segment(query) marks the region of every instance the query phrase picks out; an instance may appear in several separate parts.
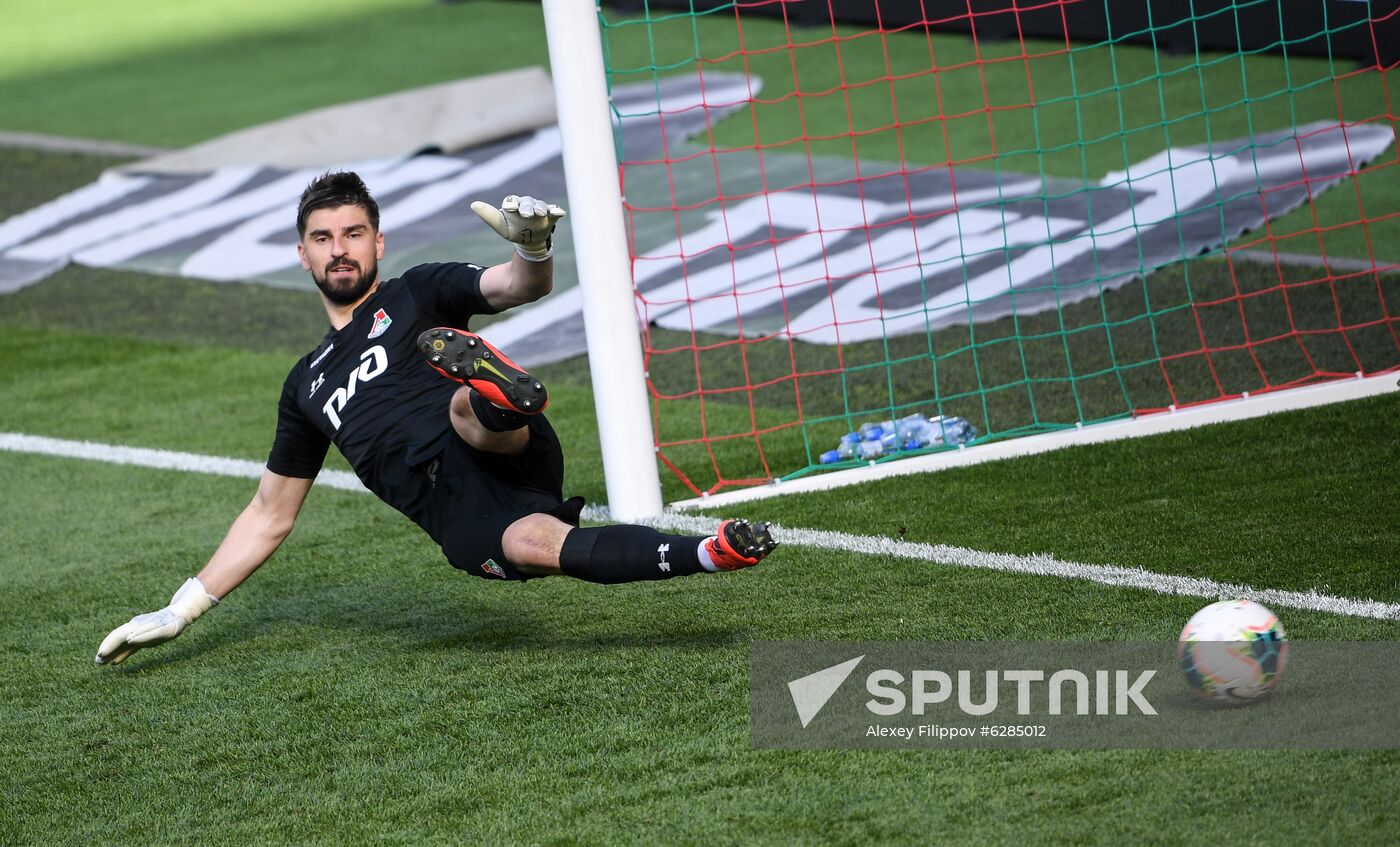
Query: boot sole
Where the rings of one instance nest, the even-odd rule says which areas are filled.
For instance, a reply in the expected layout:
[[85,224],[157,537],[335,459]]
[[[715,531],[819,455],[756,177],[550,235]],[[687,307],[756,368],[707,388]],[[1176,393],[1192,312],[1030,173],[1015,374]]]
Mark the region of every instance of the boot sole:
[[738,519],[721,524],[719,535],[721,547],[726,548],[738,556],[749,561],[737,567],[750,567],[759,563],[775,549],[778,543],[772,538],[769,525],[765,522],[751,523],[746,520]]
[[542,383],[502,354],[486,341],[475,334],[450,328],[441,327],[428,330],[418,336],[417,346],[429,365],[446,378],[471,386],[491,403],[527,415],[537,414],[545,410],[548,400],[547,392]]

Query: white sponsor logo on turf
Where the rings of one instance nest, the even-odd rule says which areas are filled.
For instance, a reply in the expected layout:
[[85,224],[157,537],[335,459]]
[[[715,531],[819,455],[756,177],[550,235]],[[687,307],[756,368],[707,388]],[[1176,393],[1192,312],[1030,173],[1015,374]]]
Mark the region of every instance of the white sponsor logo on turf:
[[[1348,179],[1394,144],[1388,126],[1330,120],[1163,150],[1101,176],[1060,177],[964,167],[891,171],[822,160],[830,178],[811,185],[809,158],[770,150],[763,155],[765,179],[736,176],[735,203],[681,201],[684,211],[650,208],[632,215],[635,285],[643,301],[643,321],[679,331],[778,333],[820,344],[847,343],[1056,308],[1136,280],[1153,269],[1219,250],[1237,233],[1251,230]],[[0,224],[0,288],[30,284],[70,260],[97,267],[121,267],[219,280],[304,281],[289,228],[300,191],[321,169],[244,168],[189,175],[112,176]],[[493,143],[456,156],[427,155],[349,163],[386,202],[382,226],[427,254],[457,256],[462,238],[473,238],[464,217],[441,212],[511,188],[511,181],[526,173],[550,196],[563,197],[562,141],[557,127],[545,127],[506,145]],[[757,77],[717,74],[704,80],[677,77],[657,85],[621,86],[613,94],[631,163],[650,161],[751,100],[762,85]],[[584,352],[581,298],[566,267],[559,268],[556,295],[493,325],[493,342],[556,359]],[[670,166],[672,184],[705,183],[706,157],[679,156]],[[628,190],[667,203],[660,183],[638,174]]]

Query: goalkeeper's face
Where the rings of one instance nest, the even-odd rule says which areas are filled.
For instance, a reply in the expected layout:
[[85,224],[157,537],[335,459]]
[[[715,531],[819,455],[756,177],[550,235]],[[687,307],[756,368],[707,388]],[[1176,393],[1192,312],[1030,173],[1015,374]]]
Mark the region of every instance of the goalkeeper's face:
[[303,268],[310,272],[318,288],[329,301],[340,306],[351,305],[362,299],[378,280],[378,263],[384,254],[383,234],[374,229],[364,208],[355,204],[314,210],[307,218],[306,231],[298,243],[298,251]]

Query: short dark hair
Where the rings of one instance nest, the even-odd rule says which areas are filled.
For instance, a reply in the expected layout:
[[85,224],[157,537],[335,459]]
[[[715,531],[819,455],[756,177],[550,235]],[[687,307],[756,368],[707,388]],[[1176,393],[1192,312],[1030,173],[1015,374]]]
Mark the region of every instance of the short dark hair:
[[373,229],[378,232],[380,217],[378,205],[357,173],[349,171],[328,171],[316,179],[305,189],[300,198],[297,216],[297,229],[299,237],[304,236],[309,215],[319,209],[351,205],[359,206],[365,209]]

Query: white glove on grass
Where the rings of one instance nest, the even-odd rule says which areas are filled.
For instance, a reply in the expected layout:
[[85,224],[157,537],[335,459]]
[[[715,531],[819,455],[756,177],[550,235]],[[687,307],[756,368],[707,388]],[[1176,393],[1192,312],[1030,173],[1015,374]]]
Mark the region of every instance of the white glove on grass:
[[519,256],[530,261],[543,262],[552,255],[551,237],[557,222],[565,216],[566,212],[562,207],[527,196],[507,195],[499,209],[481,201],[471,203],[471,209],[501,237],[516,244]]
[[110,633],[99,646],[95,660],[99,664],[119,664],[138,649],[157,645],[173,639],[202,614],[218,602],[218,598],[210,595],[197,577],[192,577],[183,584],[166,607],[157,611],[136,616]]

